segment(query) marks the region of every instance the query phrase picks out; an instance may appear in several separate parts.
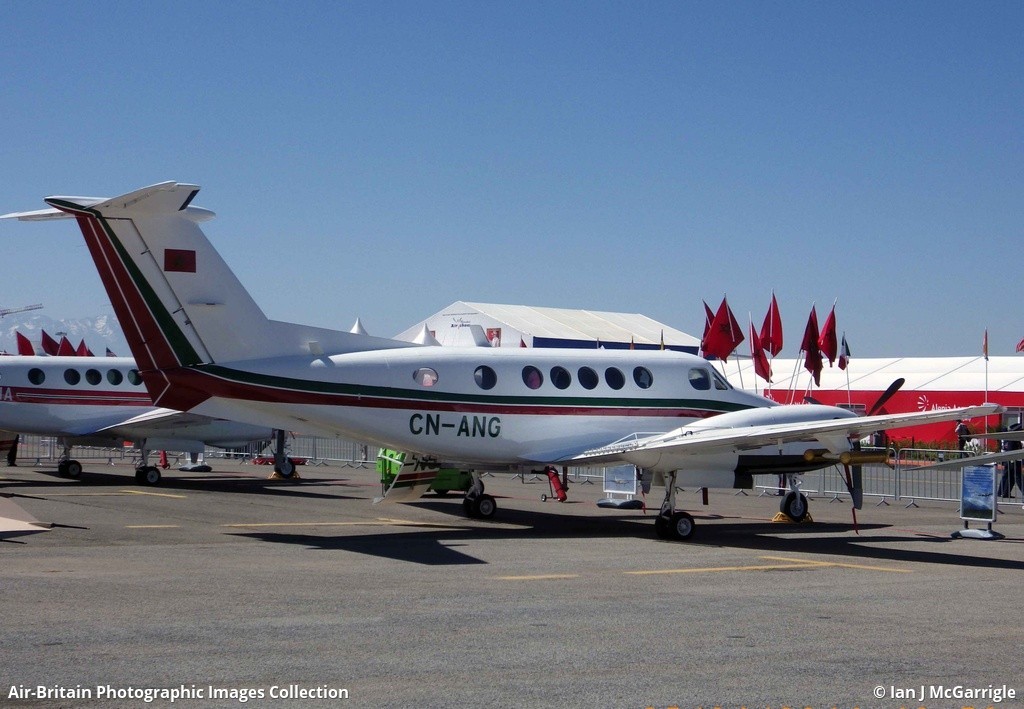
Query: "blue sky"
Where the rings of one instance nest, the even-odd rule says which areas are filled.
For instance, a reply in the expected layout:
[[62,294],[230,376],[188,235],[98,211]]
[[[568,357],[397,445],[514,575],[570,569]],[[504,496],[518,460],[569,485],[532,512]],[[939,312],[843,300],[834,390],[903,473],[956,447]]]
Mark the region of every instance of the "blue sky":
[[[0,45],[0,212],[41,208],[47,194],[110,196],[171,178],[203,186],[196,203],[219,213],[205,230],[270,318],[348,329],[358,315],[372,334],[393,335],[458,299],[643,313],[700,336],[704,299],[715,307],[725,293],[740,321],[760,323],[774,289],[785,323],[785,356],[794,356],[812,303],[822,322],[832,303],[855,356],[975,355],[988,327],[991,354],[1010,354],[1024,334],[1018,267],[1024,219],[1024,4],[1017,2],[549,2],[0,3],[5,39]],[[1,223],[5,265],[0,307],[43,302],[50,317],[81,317],[111,310],[74,224]]]

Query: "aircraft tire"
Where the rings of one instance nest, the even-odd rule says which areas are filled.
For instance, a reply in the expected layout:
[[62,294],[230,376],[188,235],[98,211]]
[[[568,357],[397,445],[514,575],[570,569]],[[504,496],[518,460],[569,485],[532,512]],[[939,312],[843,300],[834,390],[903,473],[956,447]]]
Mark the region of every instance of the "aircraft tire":
[[680,511],[672,515],[669,522],[669,530],[672,539],[679,541],[684,541],[689,539],[693,535],[695,528],[695,523],[693,517],[686,512]]
[[671,523],[670,518],[660,514],[655,519],[655,531],[657,536],[661,539],[667,540],[671,539],[670,525]]
[[275,470],[282,478],[288,479],[292,477],[295,471],[295,463],[285,456],[281,464],[275,466]]
[[801,493],[790,492],[784,497],[779,510],[796,522],[800,522],[806,518],[808,514],[808,504],[806,496]]
[[151,486],[155,486],[159,484],[162,476],[160,470],[153,466],[148,466],[141,469],[140,479],[143,484]]
[[477,496],[473,501],[472,506],[476,517],[484,519],[489,519],[493,518],[497,510],[497,505],[494,497],[486,494]]
[[78,479],[81,475],[83,467],[79,461],[75,460],[69,460],[64,463],[64,469],[63,474],[73,479]]

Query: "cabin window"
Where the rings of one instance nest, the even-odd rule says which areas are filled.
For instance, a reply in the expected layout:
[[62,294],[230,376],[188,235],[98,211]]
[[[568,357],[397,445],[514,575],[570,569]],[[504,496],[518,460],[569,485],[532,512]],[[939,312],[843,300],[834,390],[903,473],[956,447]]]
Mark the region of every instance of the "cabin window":
[[624,386],[625,380],[624,374],[618,368],[610,367],[605,370],[605,379],[609,386],[614,390],[620,390]]
[[534,390],[539,388],[543,383],[543,376],[539,369],[531,365],[528,365],[522,369],[522,378],[527,387]]
[[569,371],[560,366],[554,366],[550,372],[550,378],[555,387],[562,390],[566,389],[571,385],[572,377]]
[[123,376],[121,372],[117,370],[112,370],[107,371],[107,379],[109,383],[115,386],[121,384],[123,380]]
[[72,369],[66,369],[64,373],[64,378],[67,384],[72,385],[76,385],[80,383],[81,377],[80,373],[76,370]]
[[590,390],[595,389],[599,381],[597,373],[592,369],[588,367],[582,367],[578,370],[577,377],[581,385],[586,389]]
[[690,384],[694,389],[704,391],[710,389],[710,376],[707,370],[700,368],[694,368],[689,371],[688,377]]
[[481,389],[488,390],[492,389],[496,384],[496,374],[492,368],[488,366],[483,365],[476,368],[474,372],[474,379],[476,383]]
[[414,381],[425,387],[432,387],[438,382],[438,374],[434,369],[427,367],[423,367],[416,370],[413,374]]
[[647,389],[651,387],[653,383],[653,377],[650,371],[644,367],[638,366],[633,371],[633,378],[638,387],[642,389]]
[[28,373],[28,378],[31,383],[35,385],[41,385],[45,380],[45,373],[41,369],[37,368],[31,368]]
[[88,369],[85,375],[87,381],[91,385],[97,385],[101,383],[102,379],[102,375],[98,370],[94,369]]
[[142,379],[140,374],[137,369],[132,369],[128,371],[127,376],[129,382],[134,385],[138,385],[142,384]]

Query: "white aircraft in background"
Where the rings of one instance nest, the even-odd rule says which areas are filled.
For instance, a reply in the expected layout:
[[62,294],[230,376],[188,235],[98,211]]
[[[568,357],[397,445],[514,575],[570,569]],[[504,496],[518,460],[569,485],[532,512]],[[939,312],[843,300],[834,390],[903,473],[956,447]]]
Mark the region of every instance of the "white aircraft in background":
[[161,480],[160,469],[147,463],[150,451],[167,449],[201,454],[206,445],[218,447],[239,447],[256,440],[270,440],[274,436],[269,428],[155,407],[131,357],[36,356],[0,356],[0,430],[57,437],[64,449],[57,468],[61,475],[77,479],[82,471],[82,463],[71,458],[72,445],[111,445],[131,441],[141,452],[142,462],[136,471],[137,482],[156,486]]
[[[666,494],[654,528],[665,539],[687,539],[693,532],[694,518],[676,508],[676,484],[704,487],[750,487],[752,474],[786,474],[790,488],[781,508],[795,520],[806,516],[807,500],[799,491],[798,474],[841,462],[854,465],[867,460],[855,448],[855,440],[877,430],[939,420],[966,419],[999,411],[992,405],[934,412],[860,417],[844,409],[819,405],[784,406],[732,387],[701,357],[670,351],[436,347],[268,320],[198,227],[214,213],[190,205],[199,187],[169,181],[114,198],[46,197],[51,209],[6,215],[25,220],[76,218],[155,405],[315,434],[335,434],[411,452],[387,497],[424,491],[442,466],[472,468],[475,480],[463,503],[469,515],[490,518],[497,508],[493,497],[483,493],[479,473],[491,470],[523,471],[535,466],[628,463],[665,478]],[[857,507],[860,493],[847,477]]]

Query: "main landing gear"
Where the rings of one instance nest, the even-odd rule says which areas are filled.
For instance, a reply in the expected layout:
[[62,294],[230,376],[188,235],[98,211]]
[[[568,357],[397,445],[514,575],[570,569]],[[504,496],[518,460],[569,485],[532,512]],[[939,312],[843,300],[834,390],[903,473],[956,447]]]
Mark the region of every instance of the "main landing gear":
[[472,471],[472,483],[465,496],[463,503],[464,511],[469,518],[489,519],[493,518],[497,510],[497,504],[494,497],[484,493],[484,485],[478,472]]
[[135,480],[139,485],[156,486],[160,483],[162,476],[158,467],[149,465],[148,460],[150,451],[146,445],[146,440],[141,441],[140,450],[142,459],[141,464],[135,469]]
[[676,497],[676,482],[677,472],[666,473],[666,495],[655,521],[655,531],[659,538],[672,541],[684,541],[689,539],[695,531],[695,522],[692,516],[686,512],[675,509]]
[[275,432],[274,470],[281,478],[290,479],[295,473],[296,467],[294,462],[287,456],[286,449],[286,432],[278,428]]
[[58,461],[58,474],[64,477],[68,477],[74,479],[78,479],[81,475],[83,468],[80,462],[71,458],[72,445],[66,439],[62,439],[58,441],[62,447],[62,452]]

